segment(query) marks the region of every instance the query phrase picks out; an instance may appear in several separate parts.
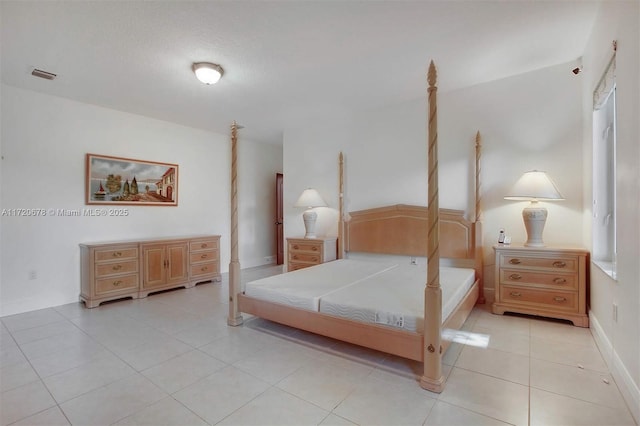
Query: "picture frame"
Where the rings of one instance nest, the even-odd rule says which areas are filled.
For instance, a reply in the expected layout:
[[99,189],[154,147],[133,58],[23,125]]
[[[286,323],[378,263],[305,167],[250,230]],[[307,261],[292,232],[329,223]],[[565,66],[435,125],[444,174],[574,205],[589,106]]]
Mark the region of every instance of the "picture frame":
[[97,204],[102,205],[178,206],[178,184],[179,166],[175,164],[87,153],[86,157],[85,178],[85,202],[89,205]]

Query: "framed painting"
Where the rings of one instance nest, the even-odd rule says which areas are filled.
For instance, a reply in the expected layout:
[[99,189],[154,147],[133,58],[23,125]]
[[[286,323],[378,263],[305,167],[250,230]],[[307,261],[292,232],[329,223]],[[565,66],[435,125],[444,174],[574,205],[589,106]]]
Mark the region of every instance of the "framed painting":
[[173,164],[92,154],[86,154],[86,192],[85,196],[86,204],[131,205],[178,206],[178,164]]

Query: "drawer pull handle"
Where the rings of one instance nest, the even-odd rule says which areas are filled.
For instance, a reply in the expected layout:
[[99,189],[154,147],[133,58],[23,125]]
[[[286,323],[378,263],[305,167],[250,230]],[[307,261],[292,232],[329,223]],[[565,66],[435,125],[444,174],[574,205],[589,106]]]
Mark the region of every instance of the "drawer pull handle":
[[561,302],[565,302],[568,300],[564,297],[557,296],[552,299],[556,302],[563,303]]
[[510,295],[513,297],[520,297],[523,295],[519,292],[510,292]]
[[515,265],[522,263],[521,262],[519,259],[515,258],[514,259],[510,259],[509,262],[510,264],[514,264]]
[[209,256],[206,254],[202,254],[201,257],[201,259],[205,259]]
[[208,267],[203,267],[202,266],[201,271],[203,271],[203,272],[208,270]]
[[121,269],[122,267],[123,266],[119,264],[114,266],[113,265],[112,270],[117,271]]
[[298,256],[297,255],[293,255],[293,259],[297,260],[298,258]]
[[293,245],[293,249],[297,250],[298,249],[299,249],[298,245],[296,244],[297,245]]
[[316,257],[313,257],[312,260],[313,262],[317,262],[320,260]]
[[207,245],[209,244],[203,243],[201,244],[201,248],[205,248],[209,246]]
[[114,257],[120,257],[122,256],[122,252],[115,252],[111,255]]
[[510,279],[515,280],[519,280],[523,277],[519,274],[514,273],[509,276]]
[[312,248],[313,251],[317,251],[318,249],[319,248],[315,246],[313,247]]
[[563,284],[567,282],[568,281],[564,278],[557,277],[553,279],[553,282],[556,284]]
[[556,261],[551,264],[555,267],[562,268],[566,267],[566,263],[562,261]]
[[113,284],[113,286],[118,286],[123,283],[122,282],[121,280],[120,280],[116,281],[114,281]]

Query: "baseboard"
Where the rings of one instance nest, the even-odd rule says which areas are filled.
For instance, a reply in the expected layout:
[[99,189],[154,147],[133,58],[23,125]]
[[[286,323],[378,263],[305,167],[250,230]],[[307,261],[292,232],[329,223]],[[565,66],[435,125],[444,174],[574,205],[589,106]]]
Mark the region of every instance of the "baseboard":
[[615,350],[611,342],[606,335],[596,316],[591,311],[589,314],[591,332],[616,383],[636,423],[640,423],[640,389],[637,384],[633,381],[632,377]]

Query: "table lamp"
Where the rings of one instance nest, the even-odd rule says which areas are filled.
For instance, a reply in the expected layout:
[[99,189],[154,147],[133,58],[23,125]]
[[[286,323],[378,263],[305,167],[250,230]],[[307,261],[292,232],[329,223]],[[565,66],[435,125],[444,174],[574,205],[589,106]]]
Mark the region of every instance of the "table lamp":
[[528,238],[524,245],[530,247],[544,247],[542,235],[548,213],[545,207],[539,206],[538,201],[564,200],[564,198],[546,172],[534,170],[523,173],[523,175],[515,184],[508,195],[503,198],[509,200],[522,200],[531,201],[530,205],[524,208],[522,214]]
[[305,234],[304,238],[316,239],[315,228],[317,213],[312,209],[316,207],[323,207],[327,206],[326,202],[321,197],[317,190],[310,188],[304,190],[294,205],[294,207],[303,207],[308,209],[303,214],[303,219],[305,227]]

